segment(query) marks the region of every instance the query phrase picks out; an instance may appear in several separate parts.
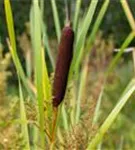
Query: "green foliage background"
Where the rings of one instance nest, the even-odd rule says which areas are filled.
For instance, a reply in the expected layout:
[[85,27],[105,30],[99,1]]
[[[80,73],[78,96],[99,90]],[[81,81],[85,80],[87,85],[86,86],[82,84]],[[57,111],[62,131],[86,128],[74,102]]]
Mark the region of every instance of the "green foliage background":
[[[130,31],[130,29],[129,25],[122,8],[120,4],[119,0],[112,0],[109,6],[106,14],[102,24],[100,27],[100,29],[104,31],[105,38],[106,37],[108,37],[108,35],[113,34],[115,41],[116,45],[119,46],[120,46],[122,42]],[[11,0],[11,1],[13,5],[12,6],[14,17],[16,33],[17,35],[22,33],[24,30],[24,24],[29,18],[29,12],[31,1],[32,0],[20,0],[22,1],[15,0]],[[48,32],[50,36],[54,37],[55,36],[54,29],[53,17],[51,8],[51,4],[49,0],[45,0],[44,3],[45,3],[45,7],[44,11],[45,15],[45,23],[46,21],[48,25],[47,32]],[[0,36],[5,43],[5,37],[7,34],[5,23],[4,5],[2,0],[0,2]],[[65,19],[64,10],[64,1],[62,0],[56,0],[57,2],[58,11],[60,16],[59,15],[62,27],[64,23],[63,20]],[[90,0],[84,0],[81,6],[82,8],[80,12],[80,15],[84,16],[84,8],[86,9]],[[135,12],[134,5],[135,4],[134,0],[128,0],[130,7],[133,13],[134,16],[135,14]],[[100,6],[103,2],[103,0],[99,0],[100,2],[98,5],[97,10],[95,14],[95,16],[98,14]],[[75,0],[73,0],[71,5],[73,9],[74,8],[75,2]],[[72,12],[74,12],[74,11],[72,8]],[[24,11],[19,11],[22,10]]]

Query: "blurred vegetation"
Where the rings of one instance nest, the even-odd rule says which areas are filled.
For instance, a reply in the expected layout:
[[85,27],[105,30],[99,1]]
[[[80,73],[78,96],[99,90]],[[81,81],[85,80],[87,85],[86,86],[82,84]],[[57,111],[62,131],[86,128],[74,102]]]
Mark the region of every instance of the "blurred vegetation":
[[[103,36],[106,40],[111,34],[113,36],[115,47],[120,47],[120,46],[130,31],[131,30],[128,22],[124,12],[120,3],[118,0],[114,1],[112,1],[109,5],[107,12],[104,18],[100,27],[100,30],[103,31]],[[19,43],[19,37],[23,35],[26,31],[26,24],[29,20],[29,14],[31,2],[31,0],[20,0],[22,1],[11,0],[12,7],[14,18],[16,36],[18,37],[17,39],[17,43]],[[57,44],[57,43],[55,39],[56,35],[55,31],[55,27],[53,17],[49,16],[53,16],[51,6],[51,2],[47,0],[45,0],[44,19],[45,23],[47,23],[47,32],[50,38],[50,42],[54,56],[55,58],[56,56],[55,52]],[[0,39],[5,46],[4,47],[4,51],[8,51],[6,44],[6,37],[8,37],[5,18],[4,7],[4,2],[0,0]],[[59,14],[61,26],[61,28],[63,27],[65,18],[65,10],[64,1],[60,0],[57,0],[57,6]],[[84,0],[82,3],[81,7],[80,16],[83,16],[88,6],[89,2],[89,0]],[[129,4],[133,14],[135,16],[134,4],[134,0],[128,0]],[[98,14],[101,6],[103,4],[103,0],[100,0],[96,11],[94,15],[95,15],[96,18]],[[73,0],[71,4],[72,14],[72,18],[74,13],[75,0]],[[17,44],[17,48],[19,53],[19,57],[21,54],[20,48],[22,51],[22,46],[19,45],[21,44]],[[25,69],[25,62],[24,57],[20,57],[22,64],[23,62],[23,66]],[[10,68],[12,68],[13,73],[15,74],[15,69],[13,65],[11,63]],[[133,40],[130,45],[132,46],[134,44],[135,40]],[[15,78],[10,81],[12,82],[16,82],[16,78]],[[91,30],[88,32],[91,32],[93,26],[92,24],[89,30]],[[50,69],[50,66],[47,60],[47,66],[48,64]],[[23,7],[23,11],[19,11],[22,9]],[[94,24],[94,21],[91,23]]]
[[[83,66],[88,68],[87,77],[87,81],[86,86],[84,89],[85,93],[82,98],[81,106],[82,112],[80,123],[74,126],[72,130],[68,133],[62,132],[62,141],[58,138],[57,142],[57,146],[64,147],[65,150],[73,149],[77,148],[79,150],[87,148],[88,136],[93,137],[95,134],[99,126],[95,125],[92,127],[92,121],[94,112],[99,94],[103,84],[104,72],[106,69],[113,56],[114,42],[111,36],[108,40],[103,38],[103,33],[99,32],[93,45],[91,58],[90,56],[87,62],[85,59],[83,62]],[[1,106],[0,109],[4,112],[0,114],[0,120],[2,120],[0,127],[0,149],[25,149],[25,144],[20,133],[20,127],[15,125],[17,120],[19,121],[19,107],[19,99],[16,95],[11,97],[11,93],[7,93],[7,84],[6,80],[9,75],[12,75],[7,71],[10,61],[9,53],[7,53],[4,58],[1,54],[0,65],[0,97],[2,97],[0,102]],[[109,131],[106,135],[102,144],[102,148],[106,150],[111,149],[118,149],[121,143],[124,149],[131,149],[131,150],[135,148],[134,141],[134,133],[135,135],[134,124],[135,119],[134,117],[134,113],[128,113],[130,112],[134,112],[134,94],[130,101],[118,117],[116,122]],[[105,89],[105,93],[103,97],[104,102],[102,104],[101,112],[99,120],[99,125],[104,120],[115,105],[120,94],[124,89],[132,77],[133,73],[133,65],[131,60],[125,63],[124,62],[124,57],[119,64],[115,71],[110,74]],[[25,105],[27,113],[27,120],[31,123],[35,122],[37,113],[36,105],[28,100],[25,100]],[[26,37],[26,33],[20,37],[20,42],[25,43],[25,47],[29,48],[28,47],[28,43],[29,41]],[[73,93],[71,92],[72,86],[69,89],[69,93],[67,93],[65,100],[65,104],[73,97]],[[68,111],[72,108],[66,106]],[[0,51],[2,55],[2,44]],[[59,122],[63,122],[61,117]],[[8,63],[2,63],[6,61]],[[62,123],[61,125],[62,129],[63,127]],[[6,131],[9,134],[5,134]],[[103,50],[106,49],[106,51]]]
[[[126,18],[123,10],[121,5],[120,4],[119,0],[115,0],[110,3],[106,14],[101,26],[100,25],[100,29],[104,31],[104,36],[107,37],[111,34],[113,34],[116,46],[118,46],[119,47],[129,32],[130,31],[130,27],[128,22]],[[18,2],[17,0],[11,0],[12,4],[13,8],[12,6],[14,16],[14,20],[15,24],[16,34],[19,35],[24,32],[25,22],[27,22],[29,19],[29,12],[30,8],[31,0],[22,0]],[[51,5],[50,1],[46,0],[44,1],[45,5],[44,14],[44,19],[45,21],[48,25],[47,31],[52,38],[55,36],[54,29],[55,27],[53,23],[53,19],[54,18],[49,16],[53,16],[52,13]],[[0,36],[4,42],[5,44],[5,37],[7,36],[7,32],[5,24],[6,24],[5,20],[4,7],[3,1],[0,1]],[[57,5],[58,9],[59,15],[60,19],[61,27],[63,27],[65,18],[65,14],[64,16],[65,10],[64,1],[60,0],[57,0]],[[81,7],[80,16],[83,16],[84,14],[84,9],[86,9],[90,0],[83,0]],[[134,16],[135,16],[134,4],[134,0],[128,0],[131,10]],[[104,0],[99,0],[99,3],[95,15],[96,17],[98,13],[101,5],[102,5],[103,1]],[[71,4],[72,8],[72,13],[73,15],[75,10],[73,9],[75,5],[75,0],[73,0]],[[23,9],[23,11],[19,11],[22,9]]]
[[[86,56],[83,60],[80,69],[80,81],[75,81],[68,87],[66,96],[60,111],[65,112],[65,114],[60,114],[58,132],[56,136],[56,148],[71,149],[75,149],[79,150],[86,149],[90,136],[90,141],[94,136],[100,126],[114,107],[116,104],[121,94],[134,75],[132,57],[130,53],[124,54],[117,66],[109,75],[107,79],[100,111],[100,117],[97,124],[93,124],[93,118],[98,99],[101,91],[104,85],[105,72],[115,55],[113,51],[114,47],[120,47],[123,42],[131,30],[123,9],[118,0],[111,2],[107,12],[100,27],[100,31],[98,32],[95,40],[92,45],[91,51],[91,55]],[[19,106],[20,98],[18,96],[18,86],[14,87],[7,81],[10,77],[13,81],[18,79],[15,77],[16,73],[15,69],[8,67],[11,67],[10,53],[5,52],[7,48],[0,45],[0,109],[2,113],[0,113],[0,149],[25,149],[25,144],[22,137],[20,125],[21,123]],[[135,149],[134,139],[135,131],[134,123],[135,119],[134,114],[134,109],[135,103],[133,94],[128,102],[120,113],[117,119],[113,125],[108,131],[103,140],[103,143],[101,143],[102,149],[106,150],[110,149],[131,150]],[[22,65],[28,73],[27,63],[32,64],[31,68],[33,69],[32,48],[29,30],[29,16],[31,0],[22,0],[18,2],[17,0],[11,0],[14,17],[16,37],[17,37],[17,48],[21,49],[20,54],[21,61],[26,62]],[[57,54],[55,50],[58,45],[56,38],[55,28],[50,1],[49,0],[45,0],[44,19],[47,26],[47,33],[49,33],[49,43],[55,59]],[[26,110],[27,122],[28,120],[29,134],[31,126],[35,126],[39,129],[37,122],[38,107],[35,101],[30,101],[29,95],[23,89],[24,95],[24,105]],[[3,45],[7,45],[5,40],[7,36],[7,33],[4,10],[3,1],[0,1],[0,35]],[[79,123],[76,124],[72,122],[75,105],[76,107],[79,94],[81,102],[80,107],[81,111]],[[57,4],[61,23],[61,28],[63,27],[65,18],[64,11],[65,11],[64,2],[61,0],[57,0]],[[80,16],[84,15],[84,9],[88,7],[89,0],[83,0],[83,3],[81,7]],[[37,92],[33,75],[33,71],[31,71],[30,81],[32,81],[31,87]],[[49,130],[52,117],[51,115],[46,121],[45,132]],[[135,16],[134,5],[134,0],[128,0],[129,3],[134,16]],[[30,138],[30,143],[33,147],[34,144],[39,148],[41,146],[36,144],[38,143],[32,143],[33,138],[31,133]],[[103,0],[100,0],[95,16],[96,18]],[[65,123],[70,124],[71,129],[66,131],[65,127]],[[84,86],[81,91],[82,95],[80,97],[80,86],[84,79]],[[72,12],[74,13],[75,0],[72,3]],[[46,144],[48,149],[50,143],[48,139]],[[86,70],[85,79],[81,76]],[[46,61],[48,66],[50,65],[47,57]],[[64,116],[68,117],[63,121]],[[92,29],[92,25],[89,31],[90,33]],[[17,81],[13,83],[17,86]],[[53,78],[53,76],[50,75],[49,78]],[[12,73],[7,70],[12,70]],[[43,106],[45,110],[47,108]],[[28,78],[29,74],[27,74]]]

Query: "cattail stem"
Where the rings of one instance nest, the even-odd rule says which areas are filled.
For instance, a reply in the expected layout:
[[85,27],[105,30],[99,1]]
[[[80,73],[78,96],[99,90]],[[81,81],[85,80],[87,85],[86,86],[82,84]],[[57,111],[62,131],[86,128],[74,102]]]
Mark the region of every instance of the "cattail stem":
[[65,2],[65,8],[66,14],[65,12],[66,16],[66,23],[67,25],[70,21],[70,8],[68,0],[64,0]]
[[51,149],[54,144],[55,131],[57,124],[56,126],[57,120],[58,110],[58,106],[60,105],[64,98],[66,90],[67,84],[68,75],[73,55],[73,50],[74,36],[74,32],[71,27],[70,22],[70,20],[63,29],[61,37],[61,40],[59,46],[58,58],[57,59],[55,73],[54,77],[53,90],[53,119],[52,132],[51,147]]
[[55,133],[57,121],[58,111],[58,107],[53,107],[53,120],[52,129],[52,133],[51,144],[53,144],[55,140]]

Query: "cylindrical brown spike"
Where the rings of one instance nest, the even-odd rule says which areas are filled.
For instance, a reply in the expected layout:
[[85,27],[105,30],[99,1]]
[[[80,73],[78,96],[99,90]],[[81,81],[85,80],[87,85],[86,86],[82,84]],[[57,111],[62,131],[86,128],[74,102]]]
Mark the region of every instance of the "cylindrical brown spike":
[[57,108],[62,101],[64,97],[66,89],[67,82],[69,70],[73,54],[73,47],[74,37],[74,33],[70,25],[68,25],[63,29],[62,33],[61,38],[58,51],[59,50],[56,64],[56,68],[54,77],[53,92],[53,106]]

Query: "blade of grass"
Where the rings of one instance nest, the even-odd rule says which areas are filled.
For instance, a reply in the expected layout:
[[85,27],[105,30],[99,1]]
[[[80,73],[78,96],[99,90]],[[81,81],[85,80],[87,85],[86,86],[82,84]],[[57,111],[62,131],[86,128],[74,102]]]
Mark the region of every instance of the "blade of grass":
[[51,0],[51,4],[53,13],[54,20],[56,32],[58,43],[60,42],[61,30],[59,18],[57,9],[56,2],[55,0]]
[[100,144],[99,144],[97,149],[100,150],[102,150],[102,140]]
[[127,17],[127,19],[129,22],[130,26],[133,31],[135,31],[135,21],[129,6],[127,0],[120,0],[122,6]]
[[[34,36],[34,12],[33,8],[34,10],[33,5],[31,5],[30,14],[29,13],[30,23],[30,33],[32,46],[33,50],[34,48],[34,38],[33,40]],[[32,149],[34,150],[37,149],[37,145],[39,137],[39,131],[37,127],[33,126],[30,128],[32,128],[31,131],[32,129],[31,134],[32,138],[33,137],[32,141],[33,139],[33,145]],[[32,50],[33,55],[34,57],[34,53]],[[37,94],[37,89],[36,91],[36,96]],[[34,62],[35,64],[35,59]],[[39,118],[39,113],[38,116]]]
[[55,65],[54,60],[52,53],[50,49],[48,38],[46,28],[46,26],[43,20],[44,20],[44,7],[45,1],[44,0],[40,0],[41,15],[42,26],[43,38],[43,42],[46,49],[49,57],[50,59],[51,64],[54,71],[54,63]]
[[55,61],[50,47],[47,33],[46,28],[46,26],[44,22],[43,24],[43,28],[42,26],[43,30],[43,42],[47,52],[50,59],[50,60],[52,67],[53,71],[55,68]]
[[42,47],[42,52],[41,50],[42,54],[42,65],[43,69],[42,67],[43,73],[43,78],[42,81],[43,79],[43,84],[44,94],[45,100],[49,102],[51,98],[51,86],[49,78],[46,64],[45,59],[44,49]]
[[59,147],[59,150],[64,150],[64,147],[63,146],[65,142],[63,138],[63,136],[61,132],[60,128],[58,128],[57,133],[58,138],[61,144],[61,147]]
[[76,44],[74,49],[75,49],[74,55],[70,69],[69,78],[69,82],[72,77],[74,72],[76,73],[79,67],[81,59],[82,59],[83,51],[84,46],[87,33],[90,26],[91,22],[93,18],[94,13],[96,9],[97,3],[98,5],[98,0],[92,0],[89,6],[87,13],[84,18],[82,26],[79,34],[78,35]]
[[16,51],[16,45],[15,36],[14,25],[12,12],[11,5],[9,0],[5,0],[4,2],[5,10],[6,17],[7,25],[8,30],[11,43],[12,46],[15,54]]
[[42,47],[42,65],[43,69],[42,67],[43,73],[43,77],[42,75],[43,79],[42,77],[43,87],[43,88],[45,103],[45,109],[46,107],[45,116],[47,121],[48,117],[49,117],[53,114],[51,114],[52,110],[51,103],[50,105],[52,96],[51,90],[52,92],[51,88],[52,90],[49,78],[46,64],[45,59],[44,49]]
[[10,39],[11,45],[10,45],[9,41],[8,44],[9,48],[14,62],[16,69],[21,79],[22,80],[25,87],[29,94],[32,98],[33,99],[35,99],[34,93],[31,91],[25,75],[22,67],[18,56],[17,53],[16,49],[15,34],[14,28],[13,17],[11,8],[10,1],[8,0],[4,0],[4,3],[6,18],[8,31]]
[[71,130],[74,124],[75,126],[76,119],[75,121],[76,117],[75,118],[76,110],[76,105],[77,93],[76,95],[78,88],[76,86],[76,82],[74,81],[72,81],[69,86],[69,89],[71,87],[72,88],[71,92],[71,96],[72,98],[70,100],[70,105],[71,109],[70,114],[70,128]]
[[[49,44],[49,42],[46,29],[47,28],[45,23],[44,23],[42,18],[41,17],[42,27],[43,40],[42,38],[43,41],[43,44],[45,47],[50,60],[52,67],[53,71],[55,67],[55,63],[52,52],[51,51]],[[34,42],[32,36],[33,38],[33,27],[34,19],[33,21],[34,16],[33,18],[33,12],[32,14],[33,10],[33,7],[31,7],[30,14],[30,32],[32,45],[34,45]]]
[[33,38],[34,36],[34,26],[33,28],[34,20],[34,13],[32,12],[34,12],[33,8],[34,10],[33,5],[31,5],[30,14],[29,13],[30,23],[30,35],[31,37],[32,49],[34,44]]
[[26,54],[25,58],[26,62],[26,66],[25,64],[26,68],[26,75],[29,80],[30,81],[31,81],[32,71],[32,67],[31,56],[30,49]]
[[113,122],[114,122],[116,118],[119,114],[122,109],[125,105],[129,99],[131,95],[132,95],[135,90],[135,79],[132,79],[127,87],[123,93],[121,97],[115,107],[108,116],[97,132],[95,136],[90,142],[88,145],[87,149],[89,150],[94,149],[95,149],[102,139],[104,135],[108,130],[111,126]]
[[113,70],[115,66],[118,62],[120,58],[123,53],[125,48],[129,45],[135,36],[135,33],[133,32],[131,32],[125,40],[120,49],[121,49],[117,54],[112,60],[107,70],[106,75],[107,77],[109,73]]
[[44,8],[45,1],[44,0],[40,0],[40,6],[41,12],[41,16],[42,20],[44,16],[44,10],[45,6]]
[[55,64],[54,60],[53,55],[50,48],[47,34],[47,28],[45,23],[44,22],[44,2],[45,1],[41,0],[40,1],[41,7],[40,5],[41,9],[41,16],[42,26],[43,40],[44,45],[47,51],[48,55],[49,56],[52,67],[53,71],[54,70],[54,66]]
[[83,0],[76,0],[76,4],[74,17],[73,28],[76,33],[77,24],[78,22],[78,18],[79,14],[82,1]]
[[[83,22],[80,33],[79,34],[77,40],[77,45],[78,45],[81,38],[84,39],[85,39],[87,33],[93,18],[94,13],[96,9],[97,3],[98,5],[98,0],[92,0],[90,3],[88,10],[85,16],[84,17]],[[84,37],[81,37],[82,36]]]
[[135,47],[132,52],[133,64],[134,75],[135,77]]
[[124,148],[124,138],[125,137],[121,136],[120,141],[120,143],[118,147],[118,150],[123,150]]
[[66,112],[64,102],[61,107],[61,113],[63,121],[63,125],[65,130],[68,131],[69,127],[68,126],[68,120],[67,113]]
[[87,41],[87,44],[86,49],[88,54],[89,50],[91,50],[91,48],[90,48],[92,43],[93,43],[94,40],[97,32],[99,28],[99,27],[101,24],[104,16],[106,12],[109,5],[110,0],[105,0],[104,3],[103,3],[97,18],[94,24],[94,26],[91,33],[90,34]]
[[38,0],[34,0],[33,3],[33,30],[33,42],[34,52],[35,68],[35,78],[37,90],[38,109],[39,115],[39,119],[40,135],[40,145],[44,150],[45,148],[45,140],[44,127],[45,123],[44,116],[44,99],[43,84],[43,80],[42,82],[43,77],[42,54],[41,37],[41,16],[39,7],[38,2]]
[[99,116],[100,112],[100,108],[102,100],[102,98],[104,91],[104,85],[103,85],[100,93],[98,98],[97,103],[94,114],[93,119],[92,125],[95,125],[97,123]]
[[76,108],[76,120],[75,118],[76,122],[75,120],[76,124],[79,122],[81,111],[81,107],[80,109],[81,105],[81,101],[83,97],[85,87],[87,78],[88,68],[89,56],[89,54],[86,58],[83,68],[81,72],[81,76],[80,79],[81,77],[79,88],[77,101]]
[[20,111],[21,125],[21,129],[25,143],[26,147],[24,147],[28,150],[30,150],[30,143],[29,139],[28,126],[27,121],[28,123],[26,115],[26,109],[25,108],[23,95],[21,83],[19,78],[19,89],[20,103]]

